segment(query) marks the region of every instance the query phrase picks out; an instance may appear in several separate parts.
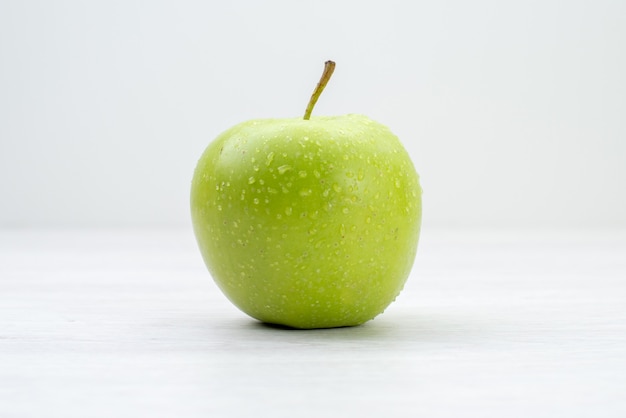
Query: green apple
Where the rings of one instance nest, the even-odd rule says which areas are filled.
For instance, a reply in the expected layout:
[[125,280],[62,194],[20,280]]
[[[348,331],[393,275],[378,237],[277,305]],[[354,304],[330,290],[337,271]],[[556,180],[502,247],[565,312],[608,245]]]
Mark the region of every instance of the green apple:
[[191,209],[193,226],[202,256],[212,276],[225,295],[242,311],[261,321],[296,328],[323,328],[359,325],[381,313],[400,293],[413,265],[417,247],[421,217],[421,190],[418,176],[408,154],[396,136],[385,126],[361,115],[350,115],[331,117],[310,117],[311,110],[335,67],[331,61],[311,99],[304,118],[253,120],[239,124],[219,135],[207,148],[198,162],[192,182]]

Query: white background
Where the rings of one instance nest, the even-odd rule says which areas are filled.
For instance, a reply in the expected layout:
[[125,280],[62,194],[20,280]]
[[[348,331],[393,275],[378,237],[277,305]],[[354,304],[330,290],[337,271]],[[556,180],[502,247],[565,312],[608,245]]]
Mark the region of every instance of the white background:
[[471,1],[416,2],[400,1],[171,1],[4,1],[0,3],[0,226],[187,226],[189,182],[197,159],[210,140],[233,124],[252,118],[300,116],[327,58],[339,65],[331,82],[318,104],[315,114],[363,113],[390,126],[407,147],[423,180],[425,225],[452,227],[626,227],[626,1]]
[[[0,1],[0,413],[3,418],[63,417],[416,417],[626,417],[626,1],[253,1]],[[424,223],[416,262],[403,292],[384,314],[359,327],[301,332],[261,325],[234,308],[211,281],[195,244],[189,221],[189,186],[195,163],[211,139],[232,125],[252,118],[301,116],[326,59],[337,61],[335,73],[314,114],[363,113],[391,127],[412,154],[424,188]]]

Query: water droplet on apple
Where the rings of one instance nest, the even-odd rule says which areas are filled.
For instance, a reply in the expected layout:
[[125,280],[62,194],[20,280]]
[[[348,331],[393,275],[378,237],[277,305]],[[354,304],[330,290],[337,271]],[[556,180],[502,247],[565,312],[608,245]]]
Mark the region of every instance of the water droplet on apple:
[[308,177],[307,176],[307,172],[303,170],[299,171],[299,177],[304,178]]
[[345,206],[342,210],[342,211],[344,214],[348,214],[349,213],[349,209],[346,207]]
[[292,169],[292,167],[288,165],[283,165],[279,167],[278,166],[278,171],[281,175]]
[[298,193],[303,197],[310,196],[312,194],[312,190],[310,189],[303,189]]
[[293,210],[291,207],[287,207],[285,210],[285,214],[289,216],[290,215],[292,214]]
[[267,165],[265,166],[269,166],[272,162],[274,158],[274,152],[270,152],[267,156],[265,164]]
[[256,180],[255,177],[251,176],[250,178],[249,176],[248,183],[249,184],[254,184]]

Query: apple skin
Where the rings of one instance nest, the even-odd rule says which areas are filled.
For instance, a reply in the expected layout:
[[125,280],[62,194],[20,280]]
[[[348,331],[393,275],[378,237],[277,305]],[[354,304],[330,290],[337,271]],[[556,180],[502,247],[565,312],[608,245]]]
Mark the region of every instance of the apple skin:
[[192,182],[191,199],[192,223],[202,256],[214,280],[226,296],[242,311],[263,322],[297,328],[324,328],[360,325],[381,313],[400,293],[413,265],[417,247],[421,220],[421,189],[418,176],[408,154],[396,136],[386,127],[362,115],[347,115],[334,117],[253,120],[237,125],[218,136],[207,148],[198,162]]

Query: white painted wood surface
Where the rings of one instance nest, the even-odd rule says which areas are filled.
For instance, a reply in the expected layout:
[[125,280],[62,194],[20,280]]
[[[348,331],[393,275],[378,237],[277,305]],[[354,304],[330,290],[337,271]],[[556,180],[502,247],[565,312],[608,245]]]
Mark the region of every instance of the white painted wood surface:
[[311,331],[291,331],[264,326],[243,315],[222,296],[204,268],[190,230],[58,231],[0,230],[0,417],[368,417],[626,417],[626,232],[424,232],[414,272],[400,298],[381,316],[362,327]]

